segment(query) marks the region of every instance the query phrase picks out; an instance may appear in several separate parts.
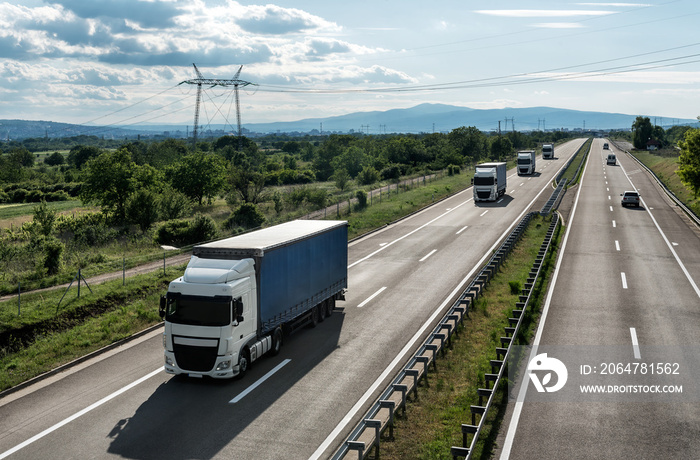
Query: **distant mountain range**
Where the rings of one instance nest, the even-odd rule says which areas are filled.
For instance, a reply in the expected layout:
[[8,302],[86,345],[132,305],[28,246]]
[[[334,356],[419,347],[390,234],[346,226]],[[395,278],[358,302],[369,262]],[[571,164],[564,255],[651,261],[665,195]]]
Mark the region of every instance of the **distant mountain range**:
[[[265,123],[243,123],[244,133],[252,137],[258,134],[279,133],[302,134],[314,134],[363,132],[369,134],[448,132],[462,126],[474,126],[483,131],[509,131],[558,130],[577,131],[600,130],[629,130],[638,115],[573,110],[545,107],[490,109],[485,110],[441,104],[422,104],[411,108],[368,112],[358,112],[333,117],[304,119],[296,121]],[[25,138],[64,137],[83,135],[93,135],[110,138],[165,137],[185,138],[191,133],[191,126],[179,125],[88,126],[46,121],[0,120],[0,140],[20,140]],[[671,118],[646,115],[655,123],[666,128],[677,124],[698,126],[698,119]],[[230,125],[211,125],[203,128],[200,135],[204,137],[219,136],[232,131]]]

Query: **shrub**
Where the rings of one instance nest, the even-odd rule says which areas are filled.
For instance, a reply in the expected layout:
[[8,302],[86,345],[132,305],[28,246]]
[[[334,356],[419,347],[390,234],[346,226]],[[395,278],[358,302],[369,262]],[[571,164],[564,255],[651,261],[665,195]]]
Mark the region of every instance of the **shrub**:
[[176,246],[184,246],[214,239],[218,233],[215,222],[210,217],[199,214],[192,220],[173,220],[165,223],[158,228],[156,232],[155,241],[159,244],[164,244]]
[[358,209],[364,209],[367,205],[367,193],[363,190],[358,190],[356,193],[356,197],[358,201],[357,206]]
[[50,166],[55,166],[60,165],[65,163],[65,159],[63,155],[59,152],[55,152],[48,156],[44,159],[44,163]]
[[521,287],[521,283],[518,281],[510,281],[509,283],[511,294],[515,295],[519,294],[522,288]]
[[382,179],[387,180],[398,180],[401,175],[401,171],[398,165],[391,165],[381,170],[381,175]]
[[380,175],[378,171],[374,167],[370,166],[365,166],[359,174],[358,173],[357,179],[358,183],[362,185],[370,185],[375,183],[379,181]]
[[225,228],[229,229],[233,229],[237,227],[252,228],[260,227],[265,221],[265,217],[257,208],[254,203],[244,203],[230,215],[230,216],[224,223]]
[[62,264],[62,256],[65,246],[61,241],[55,238],[47,238],[44,242],[44,249],[45,257],[44,255],[43,265],[49,275],[55,275],[60,271]]

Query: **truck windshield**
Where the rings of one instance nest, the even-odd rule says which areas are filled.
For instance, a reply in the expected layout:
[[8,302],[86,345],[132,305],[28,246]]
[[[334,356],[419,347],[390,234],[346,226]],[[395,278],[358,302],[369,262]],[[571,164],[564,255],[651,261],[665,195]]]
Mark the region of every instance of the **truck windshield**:
[[181,324],[209,326],[225,326],[231,324],[231,306],[230,299],[222,298],[194,297],[183,296],[168,299],[168,305],[165,319],[170,322]]
[[474,185],[483,185],[487,186],[494,185],[494,177],[492,176],[485,176],[487,177],[479,176],[475,176],[474,179]]
[[528,157],[526,158],[518,158],[517,160],[517,164],[530,164],[530,158]]

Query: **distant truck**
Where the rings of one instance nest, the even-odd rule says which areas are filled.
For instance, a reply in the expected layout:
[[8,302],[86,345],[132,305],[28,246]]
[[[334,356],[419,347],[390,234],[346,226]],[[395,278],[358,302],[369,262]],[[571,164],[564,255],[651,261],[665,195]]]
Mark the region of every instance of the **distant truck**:
[[473,191],[474,201],[494,201],[504,195],[507,186],[506,173],[506,162],[493,162],[491,163],[484,163],[476,165],[475,170],[475,174],[473,180]]
[[554,148],[553,144],[543,144],[542,149],[542,159],[553,159],[554,157]]
[[517,171],[518,175],[530,175],[535,173],[536,161],[536,152],[533,150],[526,151],[519,151],[517,154]]
[[268,352],[275,355],[280,351],[283,335],[307,324],[314,326],[332,313],[337,300],[343,300],[347,284],[347,221],[334,221],[297,220],[234,237],[196,246],[183,276],[172,281],[165,296],[161,297],[160,314],[166,320],[163,338],[166,373],[184,374],[194,377],[230,378],[244,375],[252,363]]

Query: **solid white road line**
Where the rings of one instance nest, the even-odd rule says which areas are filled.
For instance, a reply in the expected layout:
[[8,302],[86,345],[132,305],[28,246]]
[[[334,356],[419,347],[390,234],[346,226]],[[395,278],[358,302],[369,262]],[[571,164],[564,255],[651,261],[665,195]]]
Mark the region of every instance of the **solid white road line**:
[[[553,293],[560,270],[563,258],[574,219],[588,164],[587,162],[581,177],[581,178],[569,221],[570,223],[566,229],[552,279],[550,283],[536,333],[533,343],[530,359],[536,356],[543,332]],[[514,408],[502,449],[501,453],[500,460],[508,460],[513,444],[528,386],[525,381],[521,386]]]
[[285,359],[274,368],[267,373],[229,402],[231,404],[235,404],[241,400],[261,384],[270,377],[291,361],[291,359]]
[[376,292],[357,306],[358,308],[362,308],[364,306],[372,300],[377,296],[383,292],[387,287],[382,287]]
[[631,337],[633,346],[634,355],[635,359],[641,359],[641,355],[638,340],[636,333],[636,329],[634,328],[630,328]]
[[418,261],[421,262],[423,262],[424,261],[436,252],[437,252],[437,249],[434,249]]
[[156,370],[120,389],[82,410],[58,423],[16,446],[0,455],[0,460],[5,458],[38,440],[58,429],[95,409],[100,406],[108,402],[143,382],[160,373],[163,372],[163,368],[161,367]]

